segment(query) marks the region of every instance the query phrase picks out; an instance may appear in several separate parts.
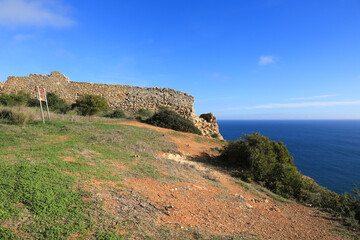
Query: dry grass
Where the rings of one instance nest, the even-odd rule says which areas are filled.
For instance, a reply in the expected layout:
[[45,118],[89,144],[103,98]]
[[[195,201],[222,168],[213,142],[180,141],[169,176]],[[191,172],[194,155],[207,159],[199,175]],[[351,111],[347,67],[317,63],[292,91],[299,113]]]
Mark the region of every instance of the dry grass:
[[[69,122],[84,123],[90,123],[99,122],[112,123],[117,122],[126,121],[126,119],[112,119],[103,117],[95,116],[80,116],[75,113],[76,112],[71,112],[67,114],[60,114],[52,112],[50,112],[50,120],[56,120]],[[3,110],[10,110],[15,113],[21,113],[25,115],[27,119],[27,121],[34,121],[32,120],[40,121],[42,120],[40,108],[34,107],[18,106],[8,107],[4,106],[0,106],[0,111]],[[48,121],[48,117],[46,109],[44,109],[44,113],[45,121]]]

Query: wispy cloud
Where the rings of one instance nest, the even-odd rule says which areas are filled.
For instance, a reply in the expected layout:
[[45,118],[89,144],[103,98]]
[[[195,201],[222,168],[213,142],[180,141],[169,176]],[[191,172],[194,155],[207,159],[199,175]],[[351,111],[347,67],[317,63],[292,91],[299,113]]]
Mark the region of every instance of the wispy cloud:
[[259,59],[258,64],[261,66],[263,66],[274,63],[277,59],[276,57],[272,56],[260,56]]
[[216,79],[223,81],[225,81],[229,79],[229,77],[216,72],[211,74],[211,78]]
[[[355,100],[353,101],[340,101],[334,102],[336,101],[328,102],[310,102],[292,103],[288,103],[272,104],[258,105],[247,107],[244,108],[247,109],[267,109],[286,108],[292,108],[311,107],[321,107],[340,106],[360,105],[360,100]],[[245,109],[243,108],[236,108],[237,109]],[[231,110],[235,110],[236,109],[234,108]]]
[[329,94],[327,95],[323,95],[315,96],[305,97],[293,98],[288,99],[290,100],[311,100],[320,99],[332,97],[339,96],[335,94]]
[[63,7],[58,4],[45,4],[49,2],[48,0],[0,0],[0,26],[11,27],[27,26],[48,27],[65,27],[73,25],[75,21],[67,16],[63,11]]
[[227,82],[225,81],[229,80],[229,77],[218,72],[215,72],[211,73],[207,73],[204,75],[208,78],[222,82]]
[[22,42],[32,39],[36,36],[32,34],[17,34],[13,36],[13,40],[16,42],[20,42],[18,43]]

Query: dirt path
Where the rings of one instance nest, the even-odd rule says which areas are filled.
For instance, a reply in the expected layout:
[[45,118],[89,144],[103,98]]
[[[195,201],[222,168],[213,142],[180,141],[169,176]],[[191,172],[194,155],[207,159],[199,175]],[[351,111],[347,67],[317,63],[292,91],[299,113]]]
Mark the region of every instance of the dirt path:
[[242,235],[252,236],[262,239],[347,239],[333,229],[339,228],[339,224],[331,219],[328,215],[316,209],[293,203],[283,203],[268,197],[265,199],[253,194],[235,182],[233,178],[219,171],[209,168],[201,163],[188,160],[201,155],[205,152],[209,156],[216,154],[211,150],[217,147],[221,147],[221,143],[212,141],[207,138],[188,133],[174,134],[175,131],[156,127],[134,121],[118,123],[140,127],[147,128],[167,134],[178,147],[180,154],[160,153],[159,157],[172,160],[184,164],[190,164],[200,171],[206,172],[210,177],[197,179],[196,183],[192,182],[182,181],[175,183],[160,183],[150,178],[133,178],[127,179],[127,184],[135,190],[148,198],[159,208],[164,209],[164,214],[158,219],[157,223],[182,228],[194,228],[219,234]]

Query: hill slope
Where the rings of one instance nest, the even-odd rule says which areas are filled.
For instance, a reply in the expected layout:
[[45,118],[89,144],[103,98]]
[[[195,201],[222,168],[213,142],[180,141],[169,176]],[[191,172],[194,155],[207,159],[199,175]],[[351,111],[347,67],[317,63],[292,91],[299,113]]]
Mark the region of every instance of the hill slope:
[[14,239],[18,238],[31,239],[35,238],[60,239],[257,239],[346,239],[345,232],[335,220],[322,211],[290,202],[259,187],[242,182],[208,164],[212,156],[216,156],[223,143],[218,140],[156,127],[133,121],[114,124],[94,122],[81,123],[53,121],[45,125],[37,122],[24,126],[0,125],[0,172],[2,177],[0,181],[0,238]]

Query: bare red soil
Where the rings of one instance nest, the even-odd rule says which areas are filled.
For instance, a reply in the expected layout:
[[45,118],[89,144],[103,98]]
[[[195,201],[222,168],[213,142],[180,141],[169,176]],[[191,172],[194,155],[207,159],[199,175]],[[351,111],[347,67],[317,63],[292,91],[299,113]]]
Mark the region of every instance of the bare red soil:
[[[221,143],[189,133],[172,134],[176,131],[156,127],[134,121],[118,123],[147,128],[167,134],[178,147],[178,151],[182,154],[159,153],[158,156],[185,164],[190,164],[199,171],[209,174],[214,181],[199,177],[191,181],[179,181],[175,183],[159,182],[151,178],[126,178],[126,184],[137,192],[146,197],[158,208],[163,209],[164,214],[158,215],[157,224],[180,228],[191,228],[203,230],[218,234],[241,235],[248,235],[262,239],[347,239],[335,230],[341,228],[338,222],[327,214],[316,208],[307,207],[300,204],[279,202],[269,197],[265,199],[253,194],[235,182],[234,178],[223,172],[207,167],[201,163],[188,160],[193,159],[204,154],[215,155],[211,149],[221,147]],[[169,173],[162,169],[158,169],[161,174],[168,175]]]

